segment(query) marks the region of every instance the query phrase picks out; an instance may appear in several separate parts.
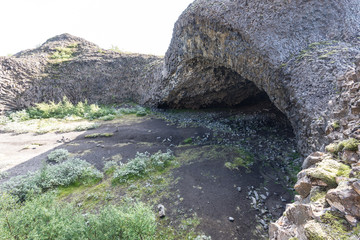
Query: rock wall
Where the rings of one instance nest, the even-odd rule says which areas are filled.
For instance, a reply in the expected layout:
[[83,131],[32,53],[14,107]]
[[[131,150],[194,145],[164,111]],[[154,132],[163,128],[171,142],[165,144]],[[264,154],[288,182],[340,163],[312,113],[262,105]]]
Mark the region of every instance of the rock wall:
[[332,123],[326,128],[326,136],[332,143],[327,146],[324,152],[315,152],[309,155],[304,161],[302,166],[303,170],[297,174],[298,180],[295,186],[295,189],[299,195],[295,196],[295,202],[288,205],[282,217],[274,223],[271,224],[269,229],[270,239],[359,239],[360,236],[358,230],[360,215],[360,105],[360,58],[356,64],[356,68],[351,70],[342,77],[338,79],[341,94],[330,105],[335,106],[332,110]]
[[52,101],[58,102],[64,95],[74,102],[82,101],[86,99],[90,102],[104,103],[114,103],[128,100],[142,102],[144,98],[155,95],[151,86],[157,82],[153,79],[160,79],[161,68],[163,64],[163,58],[147,55],[122,53],[101,49],[96,45],[85,40],[68,34],[63,34],[50,39],[38,48],[21,52],[11,57],[0,57],[0,111],[17,109],[27,107],[37,102]]
[[[354,66],[355,57],[360,53],[358,34],[360,29],[360,2],[355,0],[345,1],[272,1],[218,0],[214,1],[196,0],[186,9],[175,24],[172,41],[165,57],[165,67],[162,83],[158,91],[161,97],[159,102],[172,107],[202,107],[215,102],[222,102],[233,105],[264,90],[276,106],[287,115],[299,140],[299,148],[302,153],[306,154],[325,145],[326,141],[322,137],[328,121],[328,102],[337,96],[337,78],[343,75]],[[217,75],[218,68],[230,74]]]

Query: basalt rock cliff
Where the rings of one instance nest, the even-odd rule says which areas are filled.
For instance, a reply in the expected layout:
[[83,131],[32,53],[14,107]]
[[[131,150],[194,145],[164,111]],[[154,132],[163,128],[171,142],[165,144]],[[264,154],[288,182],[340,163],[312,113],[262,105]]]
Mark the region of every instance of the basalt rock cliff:
[[288,117],[297,137],[299,150],[304,156],[311,154],[305,160],[295,188],[299,194],[294,204],[289,205],[283,217],[270,226],[270,239],[333,239],[331,231],[339,219],[346,219],[348,224],[355,226],[360,217],[359,147],[360,129],[360,2],[356,0],[213,0],[196,0],[184,11],[175,24],[172,41],[164,58],[137,54],[126,54],[102,49],[82,39],[66,34],[60,35],[50,39],[39,48],[18,53],[12,57],[0,57],[0,110],[8,110],[25,107],[38,102],[61,99],[64,95],[74,102],[85,99],[91,102],[110,103],[130,99],[146,105],[179,108],[199,108],[219,104],[236,105],[247,99],[266,93],[275,106]]

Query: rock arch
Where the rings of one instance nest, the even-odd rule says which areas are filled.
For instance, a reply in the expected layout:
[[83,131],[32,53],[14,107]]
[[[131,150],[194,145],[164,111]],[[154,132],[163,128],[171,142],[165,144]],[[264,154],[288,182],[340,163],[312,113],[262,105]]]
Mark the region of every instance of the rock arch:
[[303,0],[293,1],[250,1],[240,0],[236,1],[222,0],[211,1],[203,0],[196,0],[186,9],[175,24],[172,41],[166,54],[163,76],[159,85],[159,103],[174,107],[199,107],[218,101],[235,104],[262,91],[266,92],[272,101],[290,120],[298,138],[300,151],[305,154],[322,146],[325,142],[320,138],[325,134],[325,129],[332,116],[329,102],[336,97],[337,86],[336,79],[354,67],[355,56],[359,53],[360,4],[357,0],[341,1],[307,1]]

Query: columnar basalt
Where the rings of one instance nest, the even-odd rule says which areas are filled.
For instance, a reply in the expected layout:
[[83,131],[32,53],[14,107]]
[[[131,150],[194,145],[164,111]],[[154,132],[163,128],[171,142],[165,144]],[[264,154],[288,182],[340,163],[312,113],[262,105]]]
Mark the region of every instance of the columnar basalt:
[[[160,102],[173,107],[202,107],[220,101],[233,105],[264,90],[273,103],[288,116],[298,137],[300,151],[305,154],[321,147],[325,143],[321,138],[327,125],[328,102],[337,96],[337,79],[354,66],[355,55],[360,54],[357,36],[360,28],[360,3],[354,0],[350,1],[265,1],[234,1],[220,0],[214,1],[196,0],[186,9],[175,24],[172,41],[165,57],[164,78],[158,92],[162,92]],[[233,72],[232,77],[225,73],[220,79],[215,73],[218,68]],[[228,92],[232,98],[222,96]]]

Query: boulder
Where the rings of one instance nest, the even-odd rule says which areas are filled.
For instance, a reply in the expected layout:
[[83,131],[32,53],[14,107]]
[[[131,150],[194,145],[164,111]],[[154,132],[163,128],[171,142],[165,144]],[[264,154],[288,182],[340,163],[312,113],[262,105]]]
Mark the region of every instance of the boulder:
[[302,169],[304,169],[308,168],[313,165],[323,160],[324,156],[324,153],[322,152],[315,152],[311,154],[308,157],[307,156],[303,162],[302,167]]
[[331,206],[344,213],[353,216],[357,218],[360,218],[360,196],[353,188],[351,183],[349,182],[343,181],[345,182],[341,182],[337,188],[329,190],[326,195],[326,200]]
[[305,226],[304,225],[305,233],[305,234],[308,239],[325,240],[333,239],[328,236],[323,228],[320,223],[317,222],[313,220],[308,222],[307,222]]

